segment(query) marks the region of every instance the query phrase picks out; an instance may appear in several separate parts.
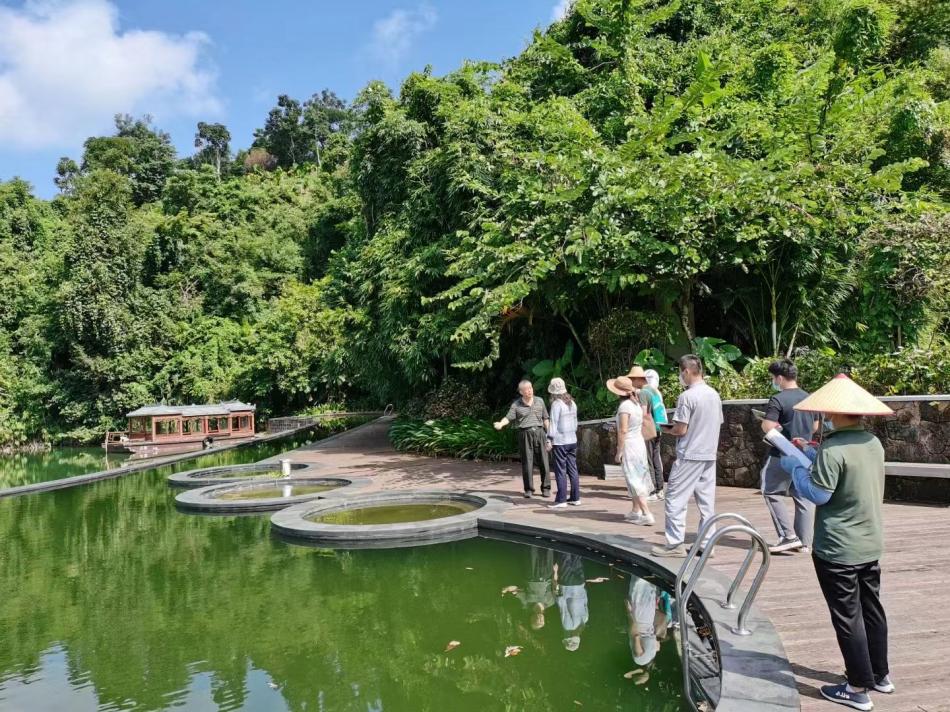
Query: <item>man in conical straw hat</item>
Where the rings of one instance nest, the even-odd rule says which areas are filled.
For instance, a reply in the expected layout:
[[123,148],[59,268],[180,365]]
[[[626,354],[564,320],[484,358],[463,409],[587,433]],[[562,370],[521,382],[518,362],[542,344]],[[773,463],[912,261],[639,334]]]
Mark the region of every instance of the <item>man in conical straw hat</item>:
[[884,487],[884,450],[878,439],[862,427],[862,416],[892,416],[890,408],[852,381],[847,375],[841,374],[795,406],[796,410],[824,415],[829,432],[818,449],[803,448],[814,464],[808,469],[792,456],[782,456],[782,466],[791,474],[797,491],[817,505],[813,553],[813,561],[819,583],[829,609],[846,668],[847,684],[822,686],[821,693],[826,699],[860,710],[870,710],[874,707],[868,692],[892,693],[895,689],[889,678],[886,617],[880,599],[880,559],[883,548],[882,507]]

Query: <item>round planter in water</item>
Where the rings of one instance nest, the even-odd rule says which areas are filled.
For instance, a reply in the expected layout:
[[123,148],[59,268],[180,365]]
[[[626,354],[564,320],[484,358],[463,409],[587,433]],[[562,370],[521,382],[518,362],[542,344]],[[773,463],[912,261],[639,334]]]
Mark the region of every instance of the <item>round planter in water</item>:
[[486,494],[443,491],[405,491],[391,493],[381,492],[354,496],[340,495],[328,500],[308,502],[276,512],[271,518],[273,529],[282,536],[324,545],[355,548],[362,547],[408,546],[441,542],[477,534],[479,516],[496,513],[510,505],[507,501]]
[[[167,479],[168,484],[176,487],[199,488],[213,485],[238,483],[252,481],[256,479],[272,479],[282,476],[280,461],[239,465],[219,466],[192,470],[171,475]],[[309,463],[291,463],[291,473],[298,476],[313,470],[314,466]]]
[[271,511],[333,495],[344,490],[352,491],[368,484],[369,480],[360,478],[326,477],[261,478],[245,482],[221,484],[189,490],[178,494],[175,499],[177,506],[182,509],[212,513],[228,514]]

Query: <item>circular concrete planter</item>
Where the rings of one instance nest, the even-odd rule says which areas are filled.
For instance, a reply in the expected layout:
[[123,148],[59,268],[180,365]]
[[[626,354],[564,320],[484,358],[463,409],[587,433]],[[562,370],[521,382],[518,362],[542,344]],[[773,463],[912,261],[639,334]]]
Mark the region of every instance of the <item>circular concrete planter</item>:
[[[253,482],[257,479],[275,479],[281,475],[281,466],[279,462],[265,462],[241,465],[221,466],[192,470],[171,475],[167,479],[168,484],[175,487],[196,488],[201,488],[213,485],[249,482]],[[299,476],[315,469],[310,463],[291,463],[292,472],[293,476]]]
[[[413,546],[437,543],[477,535],[479,517],[489,513],[497,515],[511,504],[507,501],[486,494],[443,491],[405,491],[401,492],[381,492],[352,496],[342,494],[320,501],[313,501],[281,510],[271,516],[272,529],[282,536],[332,546],[352,548]],[[386,524],[337,524],[312,521],[314,517],[343,511],[385,506],[417,505],[458,504],[475,507],[472,511],[434,519]]]
[[[185,491],[175,497],[176,505],[181,509],[211,513],[228,514],[272,511],[333,496],[345,490],[351,492],[366,486],[370,480],[361,478],[327,477],[290,477],[284,478],[257,478],[247,481],[214,485]],[[290,496],[254,497],[255,493],[266,489],[290,487],[315,487],[326,486],[332,489],[294,495],[292,488]]]

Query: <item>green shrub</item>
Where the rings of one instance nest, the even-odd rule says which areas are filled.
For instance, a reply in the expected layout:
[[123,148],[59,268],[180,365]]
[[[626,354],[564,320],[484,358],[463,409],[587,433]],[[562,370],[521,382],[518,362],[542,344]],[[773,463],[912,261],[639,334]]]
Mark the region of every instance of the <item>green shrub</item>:
[[517,450],[514,433],[511,429],[496,431],[490,422],[468,418],[455,420],[449,419],[436,419],[424,420],[400,418],[390,427],[389,438],[396,450],[471,459],[497,460],[514,454]]

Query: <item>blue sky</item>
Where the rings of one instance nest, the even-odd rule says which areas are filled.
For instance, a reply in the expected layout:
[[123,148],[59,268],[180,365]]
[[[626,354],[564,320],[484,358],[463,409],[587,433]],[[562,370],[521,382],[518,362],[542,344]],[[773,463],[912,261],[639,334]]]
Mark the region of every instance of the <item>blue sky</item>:
[[79,159],[84,138],[110,132],[114,113],[153,114],[157,125],[171,134],[181,156],[191,154],[196,121],[220,121],[230,127],[235,148],[246,147],[281,92],[302,99],[326,86],[348,100],[371,79],[382,79],[395,88],[409,72],[431,64],[438,75],[453,70],[465,59],[499,60],[519,53],[537,27],[545,27],[569,0],[353,0],[333,3],[328,0],[235,0],[212,2],[197,0],[0,0],[0,173],[0,181],[19,175],[32,183],[38,194],[49,198],[55,191],[52,181],[57,159],[64,154]]

